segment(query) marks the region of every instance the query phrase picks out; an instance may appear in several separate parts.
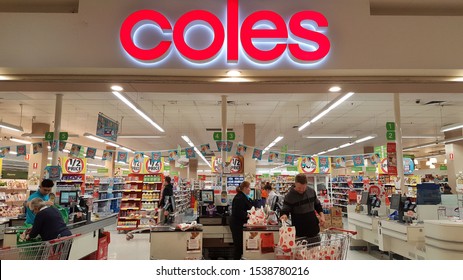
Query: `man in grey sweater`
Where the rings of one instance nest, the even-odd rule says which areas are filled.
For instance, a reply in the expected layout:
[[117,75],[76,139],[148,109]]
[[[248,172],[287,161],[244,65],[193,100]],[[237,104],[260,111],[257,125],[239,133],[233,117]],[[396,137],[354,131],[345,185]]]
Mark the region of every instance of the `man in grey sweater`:
[[[292,187],[285,197],[280,219],[285,222],[288,218],[288,215],[291,214],[292,225],[296,227],[296,237],[305,237],[310,241],[317,237],[320,230],[320,226],[323,226],[325,222],[325,218],[321,204],[316,194],[315,190],[307,186],[307,178],[305,174],[298,174],[295,178],[295,187]],[[319,217],[318,219],[315,213],[318,213]]]

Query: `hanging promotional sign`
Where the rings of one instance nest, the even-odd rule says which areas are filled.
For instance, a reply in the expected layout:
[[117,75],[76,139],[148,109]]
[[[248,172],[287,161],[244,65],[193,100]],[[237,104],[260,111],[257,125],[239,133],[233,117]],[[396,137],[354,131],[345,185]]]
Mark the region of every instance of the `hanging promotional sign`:
[[141,174],[142,172],[143,161],[134,157],[132,158],[131,158],[129,166],[129,172],[133,174]]
[[254,148],[252,156],[253,159],[261,160],[262,158],[262,154],[263,150],[262,149]]
[[[128,16],[122,23],[119,35],[119,39],[123,49],[129,57],[140,63],[150,63],[164,61],[173,50],[178,53],[179,57],[191,63],[199,65],[212,62],[218,58],[224,48],[227,63],[237,64],[241,59],[258,64],[265,64],[272,63],[282,58],[301,65],[311,65],[324,59],[329,54],[331,47],[330,39],[323,34],[328,28],[328,21],[322,13],[311,10],[302,10],[295,13],[287,21],[277,12],[269,10],[256,11],[251,14],[240,14],[239,0],[228,0],[226,7],[226,19],[221,19],[215,14],[205,9],[188,11],[173,22],[168,16],[159,11],[146,9],[136,11]],[[212,31],[210,42],[207,46],[200,48],[194,46],[185,35],[191,28],[206,26]],[[141,39],[134,35],[146,25],[158,26],[161,33],[161,41],[146,36]],[[139,42],[140,40],[147,41],[153,41],[151,48],[141,48]],[[274,46],[270,49],[263,49],[256,41],[263,41]],[[257,23],[268,22],[275,28],[262,27]]]
[[200,146],[200,150],[202,155],[205,156],[206,156],[206,155],[211,153],[210,144],[203,144],[201,145]]
[[115,161],[120,162],[126,163],[127,161],[128,156],[128,152],[125,152],[119,151],[117,155],[117,160]]
[[335,164],[335,168],[342,168],[346,167],[346,162],[345,157],[335,157],[334,160]]
[[304,157],[300,157],[299,156],[297,168],[298,166],[298,172],[306,174],[315,174],[319,173],[318,158],[319,157],[302,156]]
[[270,151],[269,154],[268,158],[268,162],[275,162],[279,160],[279,154],[278,152],[274,152]]
[[93,148],[88,147],[86,152],[86,156],[84,157],[89,158],[94,159],[94,158],[96,154],[96,150],[97,149]]
[[161,160],[154,160],[150,158],[145,158],[144,163],[144,168],[143,173],[146,174],[159,174],[164,172],[164,160],[162,156],[160,159]]
[[33,154],[42,153],[43,145],[42,147],[42,142],[36,142],[38,143],[33,143]]
[[363,167],[364,165],[364,159],[363,155],[356,155],[352,156],[353,163],[355,167]]
[[101,113],[98,114],[96,135],[113,141],[115,142],[117,141],[118,127],[118,122],[113,120],[110,118]]
[[26,145],[18,145],[16,148],[17,156],[25,156],[27,152],[26,151]]
[[238,144],[236,151],[236,155],[243,156],[245,155],[247,148],[247,146],[240,144]]
[[285,157],[285,164],[292,165],[294,165],[295,155],[291,154],[286,154]]
[[329,174],[331,171],[331,157],[319,156],[319,173],[322,174]]
[[87,163],[87,159],[78,158],[62,157],[60,159],[60,163],[63,175],[64,174],[84,174],[86,173]]
[[415,165],[413,159],[409,158],[405,158],[403,159],[404,165],[403,163],[404,170],[404,174],[407,175],[411,174],[413,173],[415,169]]
[[195,158],[196,156],[196,155],[195,151],[193,147],[187,147],[189,148],[185,148],[186,157],[187,159],[191,158]]
[[[234,174],[242,174],[244,171],[244,158],[241,156],[234,155],[236,156],[229,156],[228,158],[226,170],[227,170],[227,173]],[[222,164],[222,160],[220,156],[213,156],[211,160],[211,172],[214,173],[221,173]]]

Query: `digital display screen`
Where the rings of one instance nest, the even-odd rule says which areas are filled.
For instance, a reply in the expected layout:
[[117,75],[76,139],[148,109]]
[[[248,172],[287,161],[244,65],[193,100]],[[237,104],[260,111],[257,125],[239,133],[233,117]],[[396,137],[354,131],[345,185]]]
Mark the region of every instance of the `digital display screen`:
[[72,203],[77,202],[78,198],[78,192],[76,191],[61,191],[60,194],[59,204],[66,205],[68,205]]
[[360,204],[367,205],[369,196],[369,192],[367,191],[363,191],[361,195],[361,197]]
[[400,194],[393,194],[391,195],[390,204],[390,209],[399,210],[400,210],[401,196]]
[[214,190],[201,190],[200,193],[200,200],[205,203],[214,203]]

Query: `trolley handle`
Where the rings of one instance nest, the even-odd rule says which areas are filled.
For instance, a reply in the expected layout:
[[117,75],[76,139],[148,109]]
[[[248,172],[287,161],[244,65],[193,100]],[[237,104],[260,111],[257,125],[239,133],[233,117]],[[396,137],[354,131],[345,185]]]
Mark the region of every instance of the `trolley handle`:
[[333,231],[346,233],[352,235],[356,235],[357,233],[357,231],[348,230],[341,228],[331,227],[326,230],[331,231]]
[[81,235],[82,234],[72,234],[74,235],[66,236],[62,237],[47,241],[51,244],[57,243],[60,242],[71,239],[75,238]]

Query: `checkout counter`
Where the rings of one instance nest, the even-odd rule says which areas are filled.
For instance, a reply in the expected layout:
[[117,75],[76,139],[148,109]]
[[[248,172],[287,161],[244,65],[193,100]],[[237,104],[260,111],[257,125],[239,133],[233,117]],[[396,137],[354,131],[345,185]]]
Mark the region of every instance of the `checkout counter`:
[[365,241],[369,252],[371,243],[372,244],[379,247],[379,237],[378,239],[380,221],[386,219],[386,206],[381,206],[378,211],[378,216],[368,215],[366,211],[364,210],[358,213],[356,211],[356,205],[347,205],[348,219],[348,226],[349,230],[355,231],[358,233],[350,238],[356,240],[360,240]]
[[463,220],[424,220],[425,244],[427,259],[434,260],[440,259],[451,260],[463,260]]
[[[75,209],[69,218],[68,227],[72,234],[79,234],[79,236],[74,239],[69,256],[69,260],[78,260],[83,258],[96,251],[97,251],[99,238],[99,232],[103,230],[103,229],[116,223],[118,214],[112,214],[102,217],[97,217],[91,213],[89,213],[90,208],[87,205],[87,199],[85,196],[79,203],[79,207],[73,208],[81,211],[78,219],[76,215],[77,211]],[[17,245],[17,235],[18,231],[23,230],[23,221],[21,225],[4,228],[3,248],[4,247]],[[73,207],[77,205],[72,205]]]
[[243,232],[243,258],[253,260],[276,260],[274,249],[274,245],[278,244],[279,238],[279,225],[268,225],[264,226],[245,226]]

